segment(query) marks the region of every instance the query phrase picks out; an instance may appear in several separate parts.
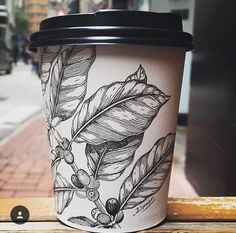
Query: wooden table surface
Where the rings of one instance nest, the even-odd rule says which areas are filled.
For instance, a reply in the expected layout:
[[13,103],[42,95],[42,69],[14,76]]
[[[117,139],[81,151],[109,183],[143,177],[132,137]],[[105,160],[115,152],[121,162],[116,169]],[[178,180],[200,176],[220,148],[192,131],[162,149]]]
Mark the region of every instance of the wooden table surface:
[[[236,197],[201,197],[199,198],[169,198],[168,203],[168,215],[166,221],[158,226],[141,232],[144,233],[185,233],[189,232],[200,233],[232,233],[232,232],[236,233]],[[86,231],[74,229],[66,226],[60,222],[58,220],[55,215],[53,198],[27,198],[23,199],[15,198],[11,199],[0,199],[0,232],[14,233],[18,232],[25,233],[67,233],[76,232],[81,233]],[[10,215],[11,209],[17,205],[22,205],[28,208],[31,217],[27,223],[20,225],[11,222]]]

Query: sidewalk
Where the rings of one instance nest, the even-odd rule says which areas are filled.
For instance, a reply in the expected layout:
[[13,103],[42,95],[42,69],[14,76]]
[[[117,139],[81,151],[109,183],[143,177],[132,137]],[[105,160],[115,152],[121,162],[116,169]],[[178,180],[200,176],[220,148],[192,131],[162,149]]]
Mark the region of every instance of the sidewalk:
[[[8,141],[0,145],[0,197],[46,197],[52,195],[52,181],[48,155],[49,151],[47,141],[45,122],[43,114],[39,114],[19,129],[18,132],[11,136]],[[197,195],[190,184],[186,179],[184,172],[184,148],[185,134],[181,130],[176,139],[176,146],[173,166],[172,170],[171,183],[169,195],[173,197],[179,196],[184,197],[188,196],[192,197]]]
[[41,87],[39,78],[33,73],[31,69],[31,65],[26,65],[20,61],[16,66],[14,65],[12,74],[8,75],[0,75],[0,141],[5,138],[13,132],[25,122],[42,109],[42,102]]
[[5,143],[0,146],[0,197],[46,197],[52,195],[52,190],[51,173],[49,165],[48,147],[46,133],[44,125],[45,123],[44,119],[42,115],[38,115],[27,123]]

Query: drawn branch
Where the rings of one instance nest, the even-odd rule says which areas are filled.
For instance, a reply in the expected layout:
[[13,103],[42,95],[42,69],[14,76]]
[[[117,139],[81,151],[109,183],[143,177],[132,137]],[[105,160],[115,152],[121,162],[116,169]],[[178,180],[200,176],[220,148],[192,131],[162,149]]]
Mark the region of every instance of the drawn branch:
[[[71,149],[73,148],[69,147],[69,141],[67,138],[63,138],[60,134],[56,129],[55,127],[49,126],[48,132],[48,136],[49,142],[52,149],[52,144],[57,144],[55,151],[57,158],[64,159],[66,163],[70,165],[76,175],[79,169],[75,163],[74,160],[74,156],[71,151]],[[59,164],[58,162],[56,163],[52,163],[51,165],[53,174],[55,174],[57,170]],[[56,140],[56,143],[53,143],[54,139]]]
[[[84,226],[103,228],[115,228],[123,219],[125,210],[135,207],[160,190],[170,170],[175,138],[175,134],[170,134],[158,140],[150,151],[140,157],[134,165],[130,174],[123,182],[120,188],[119,198],[108,198],[104,206],[99,191],[100,181],[113,181],[119,178],[133,162],[135,153],[141,144],[146,131],[161,108],[170,98],[154,85],[147,84],[147,75],[141,64],[137,71],[127,77],[125,81],[112,83],[99,88],[94,94],[84,101],[87,87],[87,78],[89,70],[95,59],[96,54],[94,46],[65,46],[56,48],[53,54],[49,54],[49,58],[54,56],[53,60],[48,60],[50,64],[44,67],[45,74],[49,75],[49,79],[45,76],[44,84],[50,83],[49,100],[46,104],[46,110],[49,138],[56,140],[56,149],[51,151],[56,155],[52,161],[52,172],[55,179],[54,189],[57,209],[57,213],[61,214],[72,201],[74,194],[81,198],[86,198],[96,206],[91,212],[92,220],[85,216],[70,217],[67,221]],[[72,142],[86,143],[85,151],[87,159],[87,165],[92,175],[88,174],[84,169],[79,169],[75,163],[72,148]],[[71,131],[72,137],[70,141],[60,135],[56,128],[59,124],[73,116],[79,106],[81,106],[79,111],[73,118]],[[56,170],[62,159],[75,171],[71,178],[72,185]]]

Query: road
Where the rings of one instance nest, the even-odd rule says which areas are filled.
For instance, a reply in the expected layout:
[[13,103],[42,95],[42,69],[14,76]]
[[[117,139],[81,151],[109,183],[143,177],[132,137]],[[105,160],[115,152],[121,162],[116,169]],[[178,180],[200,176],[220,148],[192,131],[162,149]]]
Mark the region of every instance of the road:
[[36,74],[31,71],[31,65],[26,65],[20,62],[14,67],[11,75],[7,75],[1,74],[0,77],[0,141],[1,141],[8,136],[21,125],[37,113],[42,110],[42,99],[41,92],[40,81]]

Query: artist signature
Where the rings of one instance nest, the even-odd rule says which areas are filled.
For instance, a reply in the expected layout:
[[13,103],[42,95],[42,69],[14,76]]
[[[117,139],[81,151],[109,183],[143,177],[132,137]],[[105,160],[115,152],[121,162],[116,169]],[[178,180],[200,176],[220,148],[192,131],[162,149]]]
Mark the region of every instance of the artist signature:
[[137,215],[138,213],[143,212],[150,207],[151,204],[155,201],[154,197],[151,197],[150,199],[143,204],[142,204],[135,208],[135,213],[134,211],[133,216]]

